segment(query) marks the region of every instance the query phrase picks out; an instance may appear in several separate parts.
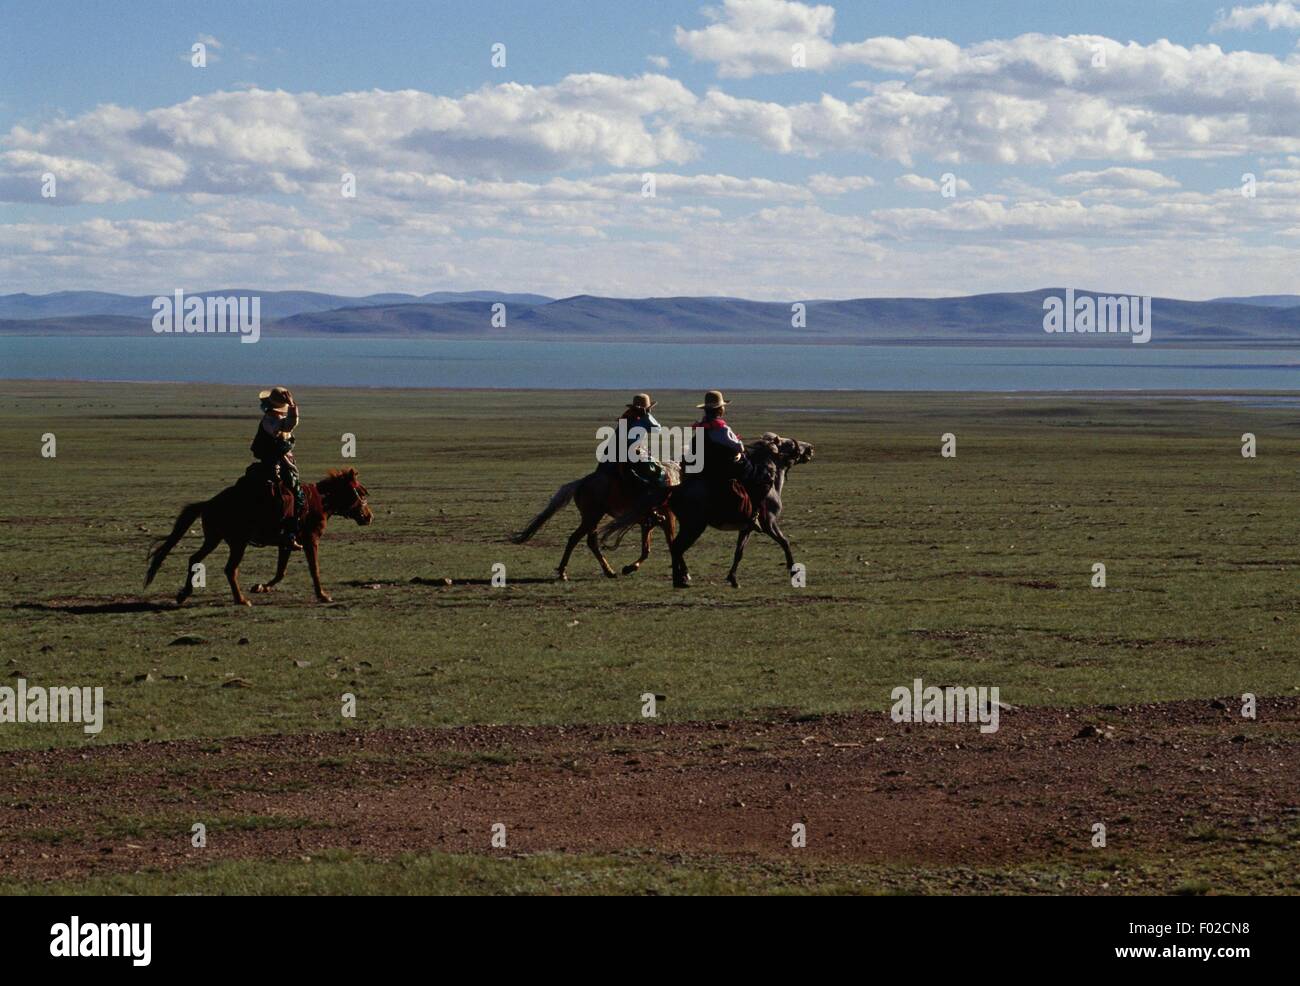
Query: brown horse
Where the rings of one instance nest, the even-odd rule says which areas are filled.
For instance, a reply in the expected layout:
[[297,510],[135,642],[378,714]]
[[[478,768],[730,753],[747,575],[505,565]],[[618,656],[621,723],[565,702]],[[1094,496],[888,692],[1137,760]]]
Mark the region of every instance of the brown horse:
[[[185,603],[193,591],[194,567],[223,541],[231,547],[225,570],[235,603],[249,606],[252,602],[242,594],[238,582],[238,569],[247,546],[279,545],[280,526],[286,502],[291,503],[291,496],[282,497],[280,506],[266,504],[264,496],[259,500],[246,481],[228,487],[211,499],[184,506],[170,534],[151,549],[145,585],[149,586],[167,555],[200,517],[204,534],[204,542],[189,558],[186,582],[177,595],[178,606]],[[319,542],[330,516],[345,516],[364,526],[373,522],[366,488],[359,482],[355,468],[344,471],[331,470],[326,478],[317,483],[304,485],[305,503],[298,530],[319,602],[333,601],[321,584],[319,568]],[[283,579],[291,551],[280,547],[276,574],[269,583],[255,585],[254,592],[269,592]],[[251,484],[255,490],[262,484]]]
[[[625,483],[617,473],[599,470],[565,485],[556,492],[547,506],[521,531],[509,537],[514,544],[521,544],[527,541],[559,510],[573,500],[580,511],[580,523],[570,536],[557,569],[557,578],[567,581],[567,567],[572,553],[578,542],[585,536],[589,547],[607,577],[614,578],[617,574],[604,556],[597,542],[597,527],[606,515],[616,516],[635,508],[642,531],[642,552],[639,559],[624,566],[621,573],[628,575],[636,572],[649,555],[652,531],[657,526],[663,526],[667,541],[671,545],[675,532],[675,519],[665,506],[670,490],[666,488],[660,497],[634,487],[635,481]],[[676,484],[681,474],[676,463],[663,463],[671,484]]]

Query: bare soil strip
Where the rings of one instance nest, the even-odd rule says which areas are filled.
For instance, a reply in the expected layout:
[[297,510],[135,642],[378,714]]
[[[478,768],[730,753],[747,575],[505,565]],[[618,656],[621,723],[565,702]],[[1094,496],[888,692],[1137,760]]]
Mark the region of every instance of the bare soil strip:
[[[1003,712],[999,732],[984,736],[975,725],[903,725],[880,713],[729,722],[354,731],[0,754],[0,871],[10,878],[42,880],[207,864],[222,859],[294,859],[335,848],[383,859],[410,852],[489,852],[492,824],[506,825],[508,852],[602,852],[633,848],[758,860],[791,854],[791,824],[807,824],[807,847],[799,858],[846,862],[982,865],[1054,860],[1089,854],[1094,822],[1103,822],[1112,852],[1190,854],[1206,841],[1292,840],[1300,820],[1300,698],[1261,699],[1256,721],[1241,718],[1237,702],[1192,701],[1105,708],[1034,708]],[[190,825],[208,824],[208,848],[190,846]]]

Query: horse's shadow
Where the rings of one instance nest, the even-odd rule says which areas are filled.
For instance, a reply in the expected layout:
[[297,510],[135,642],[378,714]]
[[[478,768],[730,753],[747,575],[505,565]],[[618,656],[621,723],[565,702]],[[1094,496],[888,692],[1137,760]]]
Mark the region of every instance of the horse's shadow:
[[14,605],[13,609],[63,613],[77,615],[123,614],[141,612],[154,612],[171,611],[177,608],[175,603],[139,600],[132,601],[117,601],[98,603],[21,603]]
[[[405,585],[433,586],[439,588],[448,588],[454,586],[492,586],[494,581],[490,578],[432,578],[416,576],[406,579],[357,579],[344,581],[339,584],[351,587],[371,587],[375,586],[394,587]],[[549,577],[511,577],[508,584],[554,584],[557,580],[554,576]]]

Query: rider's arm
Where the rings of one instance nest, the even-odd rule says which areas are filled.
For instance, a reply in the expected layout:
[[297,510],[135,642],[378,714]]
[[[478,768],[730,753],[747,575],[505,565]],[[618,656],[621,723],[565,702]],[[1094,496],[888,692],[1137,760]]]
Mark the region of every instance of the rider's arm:
[[737,452],[742,452],[745,448],[744,444],[734,432],[728,427],[724,428],[715,428],[710,431],[710,435],[717,442]]

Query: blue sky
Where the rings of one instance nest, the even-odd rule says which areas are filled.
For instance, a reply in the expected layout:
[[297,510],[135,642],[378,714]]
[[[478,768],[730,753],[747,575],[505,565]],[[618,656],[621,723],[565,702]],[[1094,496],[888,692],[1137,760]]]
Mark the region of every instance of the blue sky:
[[[714,4],[477,3],[4,4],[0,68],[0,292],[90,288],[147,293],[220,286],[297,287],[353,293],[477,288],[628,295],[719,293],[773,298],[956,294],[1068,284],[1183,297],[1300,291],[1294,272],[1300,230],[1300,14],[1291,3],[1247,4],[1224,13],[1216,2],[857,3],[835,6],[752,0]],[[188,53],[196,39],[208,44],[208,66],[193,68]],[[344,171],[357,177],[354,199],[338,192]],[[506,44],[506,67],[490,64],[495,42]],[[806,64],[789,64],[792,44],[806,46]],[[1251,198],[1240,194],[1245,173],[1256,175]],[[655,196],[644,195],[644,175],[656,175]]]

